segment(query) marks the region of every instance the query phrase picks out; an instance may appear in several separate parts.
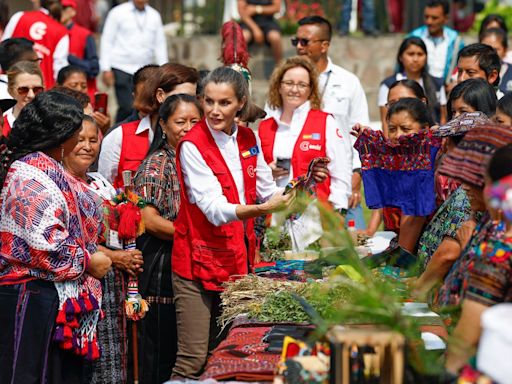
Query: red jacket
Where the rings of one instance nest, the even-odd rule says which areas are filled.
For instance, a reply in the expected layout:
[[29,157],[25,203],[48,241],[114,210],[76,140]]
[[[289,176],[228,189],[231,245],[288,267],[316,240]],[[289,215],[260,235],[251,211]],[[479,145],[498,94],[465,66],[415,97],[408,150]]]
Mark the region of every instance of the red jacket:
[[[209,222],[197,205],[190,203],[187,195],[180,163],[180,149],[183,142],[188,141],[200,149],[205,162],[212,170],[222,187],[223,193],[231,204],[240,204],[237,187],[227,165],[204,120],[194,127],[182,140],[177,148],[177,166],[181,189],[181,206],[176,220],[172,258],[172,271],[183,278],[201,282],[205,290],[221,291],[223,282],[228,281],[233,275],[246,275],[254,263],[255,246],[254,220],[236,221],[224,225],[216,226]],[[254,204],[256,199],[256,171],[257,155],[244,158],[240,155],[243,172],[246,204]],[[247,127],[238,127],[237,142],[241,154],[256,146],[257,142],[254,133]]]
[[5,137],[7,137],[9,134],[12,128],[8,120],[7,116],[2,116],[3,120],[3,124],[2,135]]
[[[87,38],[92,35],[92,32],[85,28],[75,23],[74,22],[69,30],[70,47],[69,45],[69,53],[79,58],[84,60]],[[97,91],[96,78],[92,78],[88,77],[87,79],[88,93],[92,103],[94,104],[94,96]]]
[[34,49],[42,59],[41,64],[41,68],[46,89],[52,88],[55,82],[53,63],[53,55],[60,40],[69,33],[66,28],[44,12],[39,11],[32,11],[24,12],[20,18],[14,29],[11,37],[16,38],[24,37],[34,42]]
[[125,170],[130,170],[133,172],[137,171],[138,167],[146,157],[149,147],[149,130],[146,130],[138,134],[135,133],[141,120],[138,120],[121,125],[123,135],[121,147],[120,156],[118,167],[118,173],[114,181],[114,188],[123,188],[122,172]]
[[[329,114],[318,110],[310,110],[307,117],[301,132],[295,144],[291,160],[291,164],[294,178],[307,173],[309,164],[311,160],[317,157],[326,157],[326,119]],[[260,139],[263,155],[267,163],[274,161],[273,150],[278,125],[274,118],[268,118],[260,123],[258,130],[258,134]],[[326,202],[330,194],[330,177],[328,176],[325,181],[317,185],[317,194],[319,199]]]

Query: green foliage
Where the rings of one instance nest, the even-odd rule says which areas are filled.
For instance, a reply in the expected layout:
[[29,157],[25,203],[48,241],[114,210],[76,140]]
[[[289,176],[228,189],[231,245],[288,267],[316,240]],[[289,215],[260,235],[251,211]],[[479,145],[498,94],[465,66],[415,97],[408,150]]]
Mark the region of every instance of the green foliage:
[[512,30],[512,7],[507,5],[501,4],[500,5],[501,1],[497,0],[491,0],[486,2],[486,4],[482,12],[478,13],[476,18],[471,30],[476,33],[479,32],[482,21],[487,15],[492,14],[499,14],[504,18],[509,31]]

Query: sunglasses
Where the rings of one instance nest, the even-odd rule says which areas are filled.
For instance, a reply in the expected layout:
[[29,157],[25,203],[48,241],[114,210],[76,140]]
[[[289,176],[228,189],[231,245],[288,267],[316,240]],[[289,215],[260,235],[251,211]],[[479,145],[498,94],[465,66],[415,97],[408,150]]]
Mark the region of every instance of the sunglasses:
[[311,43],[326,41],[323,39],[312,40],[304,38],[299,38],[293,37],[295,38],[291,38],[291,42],[294,47],[298,46],[299,44],[302,46],[307,46]]
[[44,91],[44,87],[40,86],[31,87],[23,86],[17,88],[17,91],[20,96],[26,96],[30,91],[31,90],[33,91],[34,95],[37,95]]

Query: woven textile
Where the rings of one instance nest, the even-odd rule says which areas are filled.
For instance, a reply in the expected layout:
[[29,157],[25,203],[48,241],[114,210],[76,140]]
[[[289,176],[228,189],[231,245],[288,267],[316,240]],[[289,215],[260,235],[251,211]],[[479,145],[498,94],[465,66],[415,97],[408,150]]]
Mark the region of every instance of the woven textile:
[[464,222],[470,219],[472,213],[469,200],[464,190],[459,187],[438,210],[424,231],[419,241],[418,250],[418,258],[423,266],[424,271],[432,256],[446,236],[447,237],[455,239],[457,231]]
[[480,220],[468,244],[454,264],[445,279],[443,284],[440,288],[437,296],[435,299],[436,304],[443,306],[450,305],[458,306],[465,296],[470,274],[478,258],[481,254],[480,245],[490,239],[500,239],[504,233],[504,227],[503,223],[493,221],[487,212]]
[[488,125],[493,123],[491,121],[483,112],[478,111],[474,112],[469,112],[463,113],[457,117],[448,122],[444,125],[440,126],[437,130],[433,131],[433,135],[439,137],[444,137],[463,136],[472,129],[477,126],[482,125]]
[[53,281],[59,297],[59,307],[54,338],[62,348],[70,350],[91,360],[100,356],[96,336],[96,327],[100,312],[101,298],[101,286],[99,281],[84,272],[91,255],[96,251],[99,235],[101,231],[101,212],[86,187],[66,172],[60,163],[42,153],[32,153],[13,163],[9,171],[1,193],[0,246],[0,284],[14,284],[37,279]]
[[262,341],[264,337],[273,327],[261,326],[259,327],[242,327],[232,328],[227,337],[214,351],[206,366],[205,371],[201,377],[202,380],[212,378],[219,380],[231,379],[245,381],[272,381],[277,364],[280,358],[279,354],[270,353],[265,351],[268,345]]
[[488,162],[496,150],[512,142],[512,131],[509,126],[489,125],[484,125],[475,127],[469,131],[455,149],[444,158],[439,170],[440,173],[455,178],[462,182],[481,188],[484,186],[484,178]]
[[491,306],[505,302],[512,302],[512,237],[504,237],[502,240],[492,239],[481,244],[477,251],[478,258],[475,263],[472,269],[469,277],[466,297],[470,299],[481,303],[487,306]]
[[432,137],[428,131],[422,131],[417,134],[400,137],[397,143],[385,139],[381,131],[376,131],[365,129],[359,137],[354,146],[358,150],[362,165],[362,174],[365,190],[366,204],[373,209],[387,207],[393,207],[400,208],[405,215],[418,216],[427,216],[435,210],[434,171],[434,164],[440,141]]
[[490,187],[485,189],[485,193],[490,205],[494,208],[502,211],[507,221],[512,222],[512,174],[501,179]]
[[171,221],[175,221],[180,205],[180,187],[177,174],[176,161],[176,154],[174,149],[165,144],[164,147],[158,150],[145,159],[139,167],[134,178],[134,192],[143,198],[147,203],[152,205],[157,208],[161,216]]

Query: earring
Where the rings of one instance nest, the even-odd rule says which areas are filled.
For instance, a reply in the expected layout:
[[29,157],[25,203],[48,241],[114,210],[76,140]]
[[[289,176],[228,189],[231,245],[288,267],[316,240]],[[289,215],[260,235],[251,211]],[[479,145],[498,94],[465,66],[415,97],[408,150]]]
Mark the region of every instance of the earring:
[[61,158],[60,163],[63,164],[64,152],[64,148],[65,147],[61,146]]
[[162,135],[162,139],[165,140],[166,140],[166,136],[167,137],[165,132],[163,132]]

